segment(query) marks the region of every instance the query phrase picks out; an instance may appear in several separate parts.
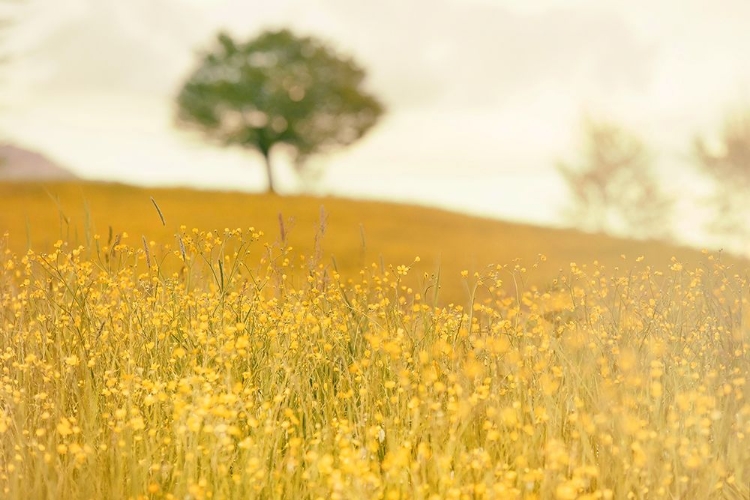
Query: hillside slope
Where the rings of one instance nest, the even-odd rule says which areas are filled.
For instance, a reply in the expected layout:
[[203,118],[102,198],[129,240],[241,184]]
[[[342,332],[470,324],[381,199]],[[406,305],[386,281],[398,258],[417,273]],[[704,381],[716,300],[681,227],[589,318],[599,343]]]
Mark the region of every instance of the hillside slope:
[[[302,196],[284,197],[228,192],[216,192],[176,189],[136,188],[122,184],[74,183],[0,183],[0,232],[9,231],[8,246],[17,253],[30,247],[38,251],[47,251],[58,238],[82,245],[96,232],[106,240],[110,227],[115,234],[126,232],[130,235],[129,243],[138,247],[141,237],[175,246],[175,235],[183,224],[189,229],[217,230],[254,227],[265,232],[262,243],[277,244],[281,241],[281,218],[286,245],[291,245],[295,252],[306,255],[319,254],[324,265],[335,266],[344,276],[356,276],[363,267],[410,265],[418,255],[421,259],[411,273],[415,286],[427,288],[432,276],[439,272],[443,298],[461,300],[466,297],[473,273],[483,274],[489,265],[508,265],[506,285],[521,286],[521,282],[543,283],[569,271],[571,261],[583,265],[596,261],[605,266],[631,266],[637,257],[644,256],[645,263],[665,269],[673,257],[689,266],[697,266],[706,259],[699,251],[661,243],[626,240],[568,230],[550,229],[474,217],[428,208],[376,202]],[[516,263],[529,269],[527,273],[511,273]],[[151,200],[153,196],[165,218],[164,226]],[[470,271],[468,280],[460,276],[461,270]],[[325,220],[321,237],[321,212]]]
[[24,148],[9,144],[0,145],[0,181],[72,181],[78,178],[74,174],[43,155]]

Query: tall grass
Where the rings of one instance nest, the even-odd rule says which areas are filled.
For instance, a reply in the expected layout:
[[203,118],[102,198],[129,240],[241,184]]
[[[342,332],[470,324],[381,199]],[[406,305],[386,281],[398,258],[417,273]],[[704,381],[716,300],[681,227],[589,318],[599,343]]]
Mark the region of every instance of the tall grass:
[[282,246],[268,245],[256,229],[201,232],[184,228],[173,242],[93,236],[91,246],[72,247],[61,240],[50,254],[4,252],[0,261],[0,490],[3,498],[394,498],[697,498],[748,498],[750,494],[750,404],[748,400],[748,282],[744,275],[708,255],[703,265],[689,269],[677,261],[660,270],[641,262],[624,262],[620,268],[573,265],[545,287],[523,287],[528,271],[519,264],[495,267],[482,274],[462,273],[468,291],[465,305],[438,306],[436,277],[417,275],[411,264],[366,266],[357,279],[342,279],[333,268]]
[[[139,239],[144,234],[157,242],[174,242],[174,234],[180,223],[192,228],[259,227],[265,229],[271,242],[277,238],[304,255],[321,256],[320,207],[325,204],[326,229],[322,247],[322,260],[329,262],[335,257],[337,271],[345,279],[358,277],[360,269],[373,262],[398,265],[411,262],[416,254],[423,259],[408,276],[415,288],[424,271],[432,273],[440,269],[440,301],[446,304],[466,302],[466,287],[459,273],[463,270],[482,272],[489,265],[511,263],[521,256],[529,266],[539,253],[546,254],[549,259],[526,277],[527,282],[544,285],[557,277],[559,268],[566,269],[571,261],[589,263],[595,260],[610,267],[619,265],[621,253],[633,257],[643,255],[652,266],[666,268],[673,256],[686,263],[701,262],[700,251],[659,242],[626,240],[575,231],[537,227],[475,217],[428,208],[369,201],[303,196],[278,197],[234,192],[217,192],[168,188],[138,188],[124,185],[87,182],[63,183],[0,183],[0,234],[10,232],[8,247],[19,255],[31,248],[38,252],[52,252],[55,241],[62,239],[72,246],[91,247],[93,234],[98,233],[108,240],[108,232],[119,233],[126,232]],[[255,259],[260,258],[264,246],[256,245]],[[165,220],[161,220],[153,205],[156,200]],[[739,262],[724,255],[725,263]]]

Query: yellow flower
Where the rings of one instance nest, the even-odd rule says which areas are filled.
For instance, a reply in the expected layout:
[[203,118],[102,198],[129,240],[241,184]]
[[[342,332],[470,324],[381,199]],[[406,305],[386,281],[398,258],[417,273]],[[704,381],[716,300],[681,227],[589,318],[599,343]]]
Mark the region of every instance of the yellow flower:
[[575,500],[578,496],[577,488],[570,482],[566,482],[557,486],[555,490],[555,498],[559,500]]
[[56,428],[58,433],[64,437],[69,435],[73,433],[69,420],[66,418],[62,418],[58,424]]

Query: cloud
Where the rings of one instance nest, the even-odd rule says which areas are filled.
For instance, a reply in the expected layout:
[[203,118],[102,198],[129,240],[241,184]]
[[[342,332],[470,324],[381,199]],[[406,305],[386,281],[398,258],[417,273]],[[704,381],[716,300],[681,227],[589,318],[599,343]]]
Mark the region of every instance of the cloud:
[[435,104],[439,101],[456,105],[484,106],[501,104],[533,89],[553,85],[603,91],[638,89],[648,85],[654,62],[654,48],[641,42],[617,13],[585,6],[528,13],[518,13],[496,5],[429,0],[416,0],[408,3],[386,0],[374,4],[355,3],[344,0],[326,0],[324,4],[332,15],[338,19],[336,34],[367,61],[372,69],[373,84],[383,89],[392,105],[409,107]]
[[286,25],[319,35],[361,60],[370,73],[370,85],[395,109],[446,104],[450,106],[493,106],[517,99],[519,95],[547,86],[569,87],[575,91],[609,92],[619,89],[636,89],[648,84],[654,60],[652,49],[639,41],[619,15],[582,4],[566,9],[550,9],[525,13],[486,3],[462,3],[445,0],[384,1],[371,3],[342,0],[279,0],[271,5],[254,1],[227,1],[212,4],[181,0],[63,0],[49,3],[53,15],[76,3],[79,13],[41,35],[36,52],[48,71],[45,86],[50,89],[99,89],[161,93],[170,93],[194,61],[194,51],[208,43],[213,31],[227,27],[239,36],[250,36],[264,27]]
[[[170,91],[175,75],[190,64],[191,28],[191,11],[173,0],[130,0],[123,2],[116,0],[61,0],[53,2],[45,2],[45,9],[36,13],[36,18],[27,20],[26,32],[37,39],[29,51],[29,63],[36,66],[38,77],[34,86],[42,91],[86,93],[92,92],[163,94]],[[61,19],[53,22],[58,15]]]

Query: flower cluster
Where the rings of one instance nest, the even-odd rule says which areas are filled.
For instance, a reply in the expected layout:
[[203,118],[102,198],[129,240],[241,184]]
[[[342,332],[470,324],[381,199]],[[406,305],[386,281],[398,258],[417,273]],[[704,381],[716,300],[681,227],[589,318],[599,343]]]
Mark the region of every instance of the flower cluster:
[[418,288],[406,285],[411,266],[366,268],[356,280],[344,280],[331,268],[286,248],[260,244],[264,235],[255,229],[200,232],[183,228],[172,245],[144,240],[130,246],[126,234],[84,249],[59,242],[51,254],[1,255],[0,278],[0,494],[4,498],[401,498],[496,499],[745,498],[750,494],[750,433],[748,280],[709,255],[701,266],[675,262],[661,272],[638,260],[625,270],[573,265],[546,287],[522,287],[524,267],[500,266],[482,275],[463,275],[471,293],[465,305],[444,305],[433,299],[437,284],[427,280]]

